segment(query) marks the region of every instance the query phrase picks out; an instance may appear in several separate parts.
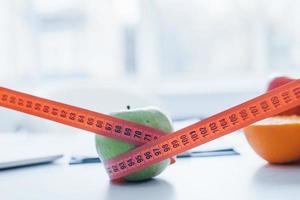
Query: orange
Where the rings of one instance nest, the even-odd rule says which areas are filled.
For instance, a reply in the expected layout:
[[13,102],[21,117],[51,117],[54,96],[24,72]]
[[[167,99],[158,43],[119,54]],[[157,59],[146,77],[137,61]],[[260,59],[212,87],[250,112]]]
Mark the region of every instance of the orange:
[[269,162],[279,164],[295,162],[300,160],[300,116],[294,116],[280,116],[269,118],[253,124],[243,129],[246,137],[249,143],[256,153]]

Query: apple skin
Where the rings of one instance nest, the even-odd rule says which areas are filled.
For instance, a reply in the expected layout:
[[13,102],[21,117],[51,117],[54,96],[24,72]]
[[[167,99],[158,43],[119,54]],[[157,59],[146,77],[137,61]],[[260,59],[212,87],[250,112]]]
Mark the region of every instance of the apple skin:
[[290,79],[292,78],[281,76],[283,77],[277,77],[271,80],[271,81],[268,86],[267,91],[269,91],[273,89],[281,86],[290,82],[294,80],[295,79]]
[[[283,77],[277,77],[271,80],[271,81],[268,86],[267,91],[269,91],[275,88],[279,87],[292,81],[296,79],[290,79],[292,78],[281,76]],[[283,112],[277,115],[287,116],[296,115],[300,115],[300,106],[293,108],[289,110]]]
[[[152,107],[148,107],[148,108],[129,110],[113,113],[111,115],[116,117],[122,119],[134,122],[158,129],[166,133],[173,133],[173,127],[171,121],[168,116],[167,116],[158,109]],[[96,148],[100,159],[104,161],[110,159],[135,148],[136,148],[136,145],[132,144],[119,140],[103,136],[96,135],[95,140]],[[166,159],[150,166],[142,170],[133,173],[122,178],[128,181],[141,181],[149,179],[159,174],[170,164],[170,160]]]

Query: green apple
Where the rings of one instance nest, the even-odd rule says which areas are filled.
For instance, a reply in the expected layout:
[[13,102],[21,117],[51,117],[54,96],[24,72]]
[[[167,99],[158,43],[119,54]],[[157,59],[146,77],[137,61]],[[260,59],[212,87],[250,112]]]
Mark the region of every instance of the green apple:
[[[130,110],[114,113],[111,115],[118,118],[134,122],[148,126],[154,128],[156,128],[166,133],[172,133],[173,129],[171,121],[168,116],[163,113],[159,109],[151,107],[146,108]],[[101,160],[107,160],[133,149],[137,146],[120,140],[97,135],[95,138],[96,148],[99,156]],[[169,159],[166,159],[150,166],[142,170],[133,173],[123,178],[128,181],[140,181],[149,179],[159,174],[169,165],[170,161]]]

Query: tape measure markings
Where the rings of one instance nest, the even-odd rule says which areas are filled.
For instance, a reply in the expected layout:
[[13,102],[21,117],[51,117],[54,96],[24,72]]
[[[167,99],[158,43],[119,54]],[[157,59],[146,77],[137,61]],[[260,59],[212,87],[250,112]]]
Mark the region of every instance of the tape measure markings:
[[37,97],[23,93],[0,87],[0,105],[4,107],[8,108],[47,119],[92,132],[109,137],[114,138],[137,145],[141,145],[165,135],[166,133],[156,129],[110,116],[80,108],[57,102]]
[[[107,172],[108,172],[112,180],[120,178],[138,170],[140,170],[150,165],[193,148],[246,126],[255,122],[282,112],[300,104],[300,81],[298,80],[290,83],[244,103],[222,112],[190,126],[186,127],[171,134],[162,137],[155,141],[148,143],[133,150],[113,158],[105,163]],[[129,166],[128,164],[129,159],[131,164]]]
[[8,108],[54,121],[109,137],[119,139],[131,143],[142,146],[106,161],[105,162],[105,167],[108,172],[111,179],[115,180],[160,161],[171,157],[234,131],[260,120],[277,114],[300,104],[300,80],[296,80],[253,99],[201,121],[170,134],[142,125],[110,116],[80,108],[57,102],[37,97],[23,93],[0,87],[0,106]]

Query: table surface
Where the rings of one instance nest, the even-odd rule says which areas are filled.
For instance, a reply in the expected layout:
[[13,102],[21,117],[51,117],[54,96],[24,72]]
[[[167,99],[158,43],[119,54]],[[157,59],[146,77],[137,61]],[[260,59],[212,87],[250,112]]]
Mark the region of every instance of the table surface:
[[[106,200],[135,199],[143,200],[152,199],[161,200],[182,199],[242,199],[246,200],[259,199],[299,199],[300,193],[300,164],[279,166],[269,165],[252,151],[241,133],[235,133],[215,141],[216,143],[234,146],[241,154],[240,156],[232,156],[178,159],[176,164],[171,166],[156,178],[146,182],[136,183],[128,183],[117,185],[110,182],[101,163],[69,166],[64,159],[52,164],[10,170],[0,171],[0,199],[11,200],[27,199],[34,200],[47,199],[64,200],[73,199]],[[95,153],[92,134],[79,134],[59,136],[51,134],[27,135],[0,134],[0,155],[9,155],[17,151],[24,151],[33,148],[39,152],[49,149],[64,153],[68,159],[68,155],[78,154],[78,152]]]

